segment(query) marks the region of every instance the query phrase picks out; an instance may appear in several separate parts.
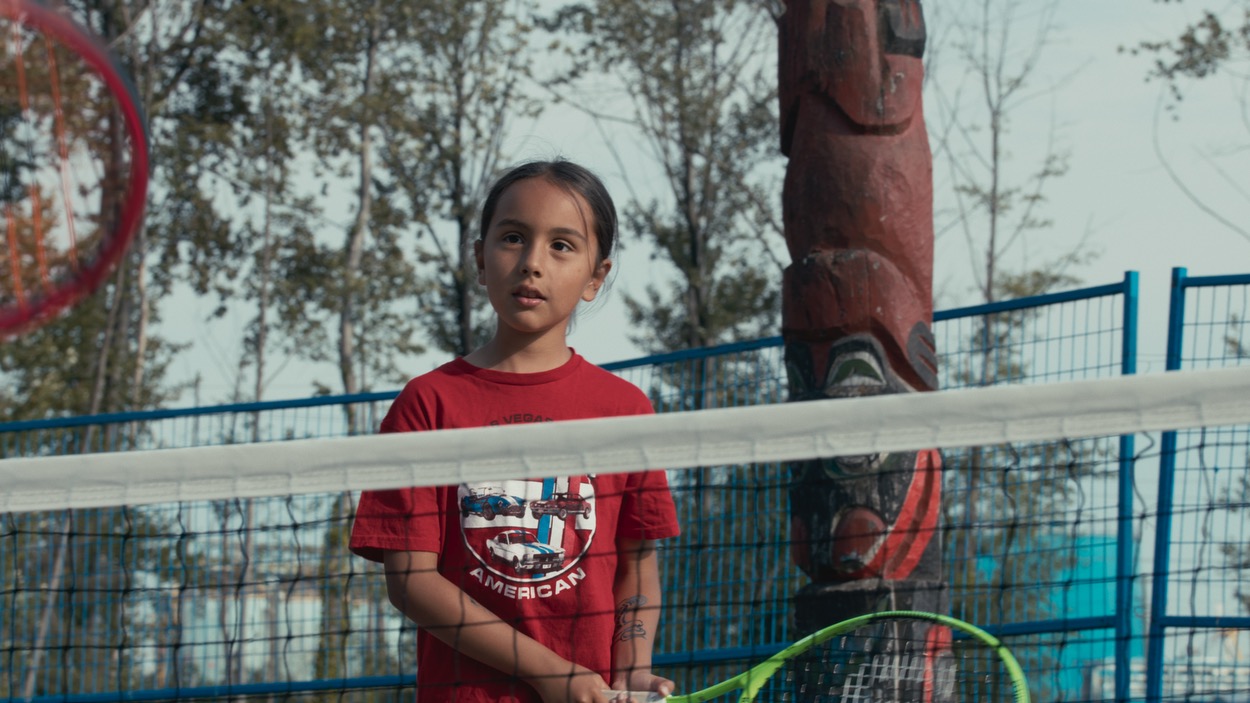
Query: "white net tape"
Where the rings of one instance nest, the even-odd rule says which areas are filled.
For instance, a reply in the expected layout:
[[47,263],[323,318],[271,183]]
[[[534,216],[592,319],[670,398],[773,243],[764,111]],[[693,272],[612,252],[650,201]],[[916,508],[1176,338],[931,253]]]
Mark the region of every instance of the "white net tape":
[[466,480],[517,479],[577,474],[590,468],[599,473],[782,461],[941,447],[948,448],[1060,438],[1076,438],[1250,423],[1250,368],[1176,372],[1032,386],[1009,386],[687,412],[436,432],[19,459],[0,460],[0,513],[313,493],[461,483]]

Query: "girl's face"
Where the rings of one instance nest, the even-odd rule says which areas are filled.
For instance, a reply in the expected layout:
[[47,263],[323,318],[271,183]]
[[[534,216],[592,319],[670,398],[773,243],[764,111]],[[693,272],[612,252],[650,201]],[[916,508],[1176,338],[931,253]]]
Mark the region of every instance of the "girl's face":
[[512,184],[500,196],[485,236],[475,244],[479,283],[485,285],[490,302],[499,317],[499,332],[510,330],[526,336],[542,336],[552,332],[563,336],[579,301],[593,301],[611,268],[611,260],[600,261],[591,210],[585,199],[542,178],[529,178]]

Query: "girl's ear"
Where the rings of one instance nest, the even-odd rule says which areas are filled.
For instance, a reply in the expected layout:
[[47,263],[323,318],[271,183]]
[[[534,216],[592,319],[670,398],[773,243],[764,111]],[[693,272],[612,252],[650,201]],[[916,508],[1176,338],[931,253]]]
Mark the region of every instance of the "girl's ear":
[[609,259],[604,259],[598,266],[595,271],[582,296],[582,300],[586,302],[593,301],[602,287],[612,267],[613,262]]
[[485,285],[483,242],[480,238],[474,242],[474,257],[478,274],[477,279],[478,285]]

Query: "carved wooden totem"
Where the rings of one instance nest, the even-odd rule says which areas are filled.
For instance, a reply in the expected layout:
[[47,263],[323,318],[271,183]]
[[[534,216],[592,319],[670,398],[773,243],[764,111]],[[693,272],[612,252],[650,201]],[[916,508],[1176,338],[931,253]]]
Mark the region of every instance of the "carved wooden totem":
[[[792,262],[784,273],[783,326],[792,400],[928,391],[936,388],[936,357],[931,329],[933,248],[932,165],[921,103],[925,27],[920,0],[790,0],[780,21],[780,101],[782,149],[789,158],[783,196],[785,233]],[[936,450],[795,463],[791,504],[794,559],[814,581],[796,596],[797,623],[802,633],[851,616],[889,607],[945,612],[938,527],[941,460]]]

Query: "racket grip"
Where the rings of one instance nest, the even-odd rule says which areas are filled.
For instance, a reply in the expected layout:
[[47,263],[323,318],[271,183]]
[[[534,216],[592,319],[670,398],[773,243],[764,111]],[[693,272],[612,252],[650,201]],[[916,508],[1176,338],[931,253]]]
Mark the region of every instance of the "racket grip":
[[610,701],[614,701],[623,693],[634,703],[662,703],[667,697],[655,692],[604,690],[604,695]]

